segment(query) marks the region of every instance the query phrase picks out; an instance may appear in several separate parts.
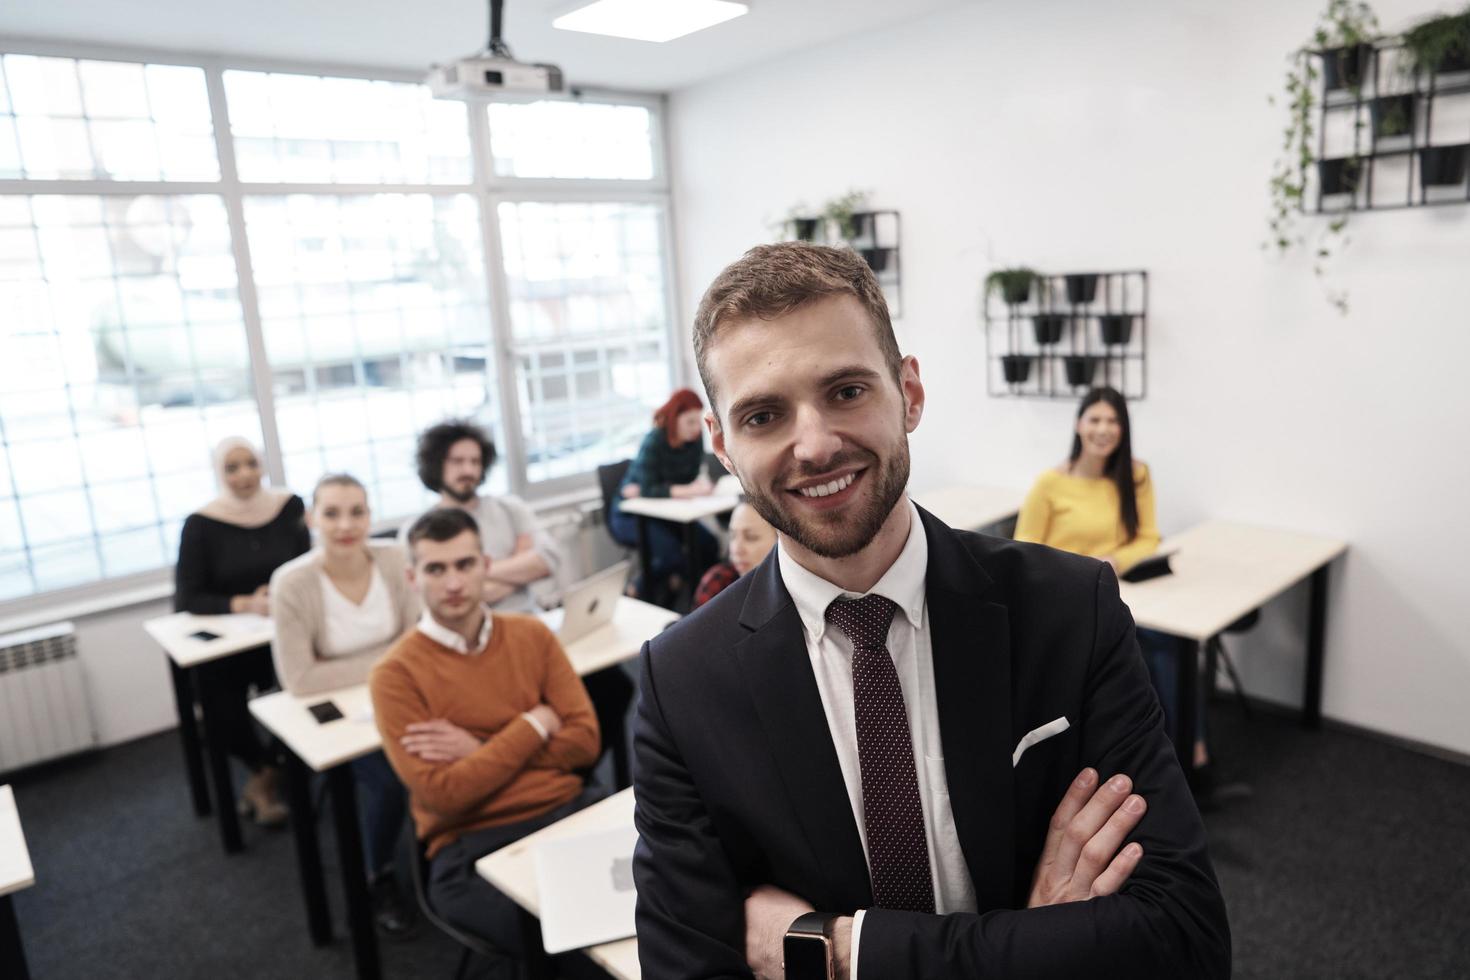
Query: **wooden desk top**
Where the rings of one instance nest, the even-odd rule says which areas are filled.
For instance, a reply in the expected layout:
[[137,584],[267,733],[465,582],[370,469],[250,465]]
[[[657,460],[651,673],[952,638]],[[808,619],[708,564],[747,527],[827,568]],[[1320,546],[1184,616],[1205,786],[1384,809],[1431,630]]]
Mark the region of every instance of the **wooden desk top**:
[[[34,873],[11,786],[3,784],[0,788],[0,896],[11,894],[31,886],[35,883]],[[629,791],[629,818],[631,822],[631,791]]]
[[917,504],[932,513],[950,527],[962,530],[975,530],[999,523],[1013,517],[1018,513],[1025,496],[1023,492],[996,487],[955,485],[921,492],[910,490],[910,495]]
[[1137,625],[1204,642],[1241,617],[1274,598],[1346,552],[1347,542],[1311,534],[1210,520],[1162,542],[1160,552],[1176,552],[1169,560],[1174,573],[1139,583],[1120,582],[1122,598],[1129,607]]
[[[359,685],[300,698],[282,690],[251,700],[249,707],[253,716],[314,771],[323,772],[380,749],[382,740],[374,720],[367,684]],[[566,647],[567,655],[577,673],[583,676],[636,657],[643,643],[678,618],[678,614],[629,597],[620,597],[611,622]],[[345,717],[320,724],[307,708],[324,700],[331,700]]]
[[711,496],[688,498],[646,498],[640,497],[622,500],[620,507],[624,513],[684,524],[693,523],[706,517],[715,516],[732,510],[739,504],[739,497],[736,493]]
[[[202,616],[181,612],[144,621],[143,628],[159,644],[180,668],[188,668],[270,643],[274,634],[273,624],[269,618],[251,614],[233,614],[213,616]],[[204,641],[189,635],[198,631],[208,631],[218,635],[217,639]]]
[[[477,873],[533,915],[539,915],[539,897],[536,880],[535,845],[544,841],[632,824],[634,800],[632,788],[620,792],[504,848],[479,859],[475,865]],[[640,980],[641,972],[638,960],[636,937],[585,949],[586,954],[619,980]]]

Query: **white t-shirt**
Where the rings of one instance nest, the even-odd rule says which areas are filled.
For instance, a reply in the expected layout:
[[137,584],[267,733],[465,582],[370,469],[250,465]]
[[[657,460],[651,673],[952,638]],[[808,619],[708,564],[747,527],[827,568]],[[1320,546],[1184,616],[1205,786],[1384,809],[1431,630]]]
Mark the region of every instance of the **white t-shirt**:
[[380,570],[375,567],[369,589],[361,604],[355,604],[340,592],[324,571],[317,573],[323,593],[323,606],[326,616],[321,654],[327,657],[346,656],[392,640],[398,626],[391,596]]

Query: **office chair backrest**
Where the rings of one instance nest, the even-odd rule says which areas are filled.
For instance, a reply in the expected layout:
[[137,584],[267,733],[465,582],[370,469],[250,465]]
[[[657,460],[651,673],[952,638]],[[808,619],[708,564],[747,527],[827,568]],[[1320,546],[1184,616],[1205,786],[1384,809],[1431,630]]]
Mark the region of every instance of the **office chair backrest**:
[[597,474],[601,493],[604,524],[608,525],[614,501],[617,497],[619,488],[631,464],[631,460],[626,459],[615,463],[597,466]]

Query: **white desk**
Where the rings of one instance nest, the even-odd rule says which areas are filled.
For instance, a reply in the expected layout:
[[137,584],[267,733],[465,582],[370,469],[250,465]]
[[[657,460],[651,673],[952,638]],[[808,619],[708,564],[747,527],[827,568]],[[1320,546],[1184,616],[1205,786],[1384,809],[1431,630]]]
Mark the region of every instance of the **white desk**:
[[[638,532],[641,574],[645,589],[652,580],[652,557],[647,538],[647,521],[659,520],[682,525],[685,566],[688,571],[676,608],[688,610],[692,605],[693,592],[698,575],[694,565],[695,545],[698,522],[704,518],[716,516],[733,510],[739,503],[739,494],[731,493],[701,497],[681,498],[650,498],[638,497],[622,500],[619,505],[623,513],[639,517]],[[729,477],[722,479],[721,483],[728,483]]]
[[[207,754],[221,835],[226,853],[236,853],[243,848],[228,760],[219,739],[212,737],[209,689],[212,683],[212,665],[234,655],[269,656],[266,650],[273,637],[273,623],[267,618],[252,614],[200,616],[181,612],[144,621],[144,630],[161,645],[169,658],[180,734],[192,800],[197,816],[208,816],[212,807],[206,787],[196,704],[200,706],[206,734],[202,745]],[[217,634],[215,639],[201,639],[191,634],[202,632]]]
[[1189,772],[1193,741],[1198,649],[1231,624],[1310,576],[1311,586],[1302,716],[1304,724],[1313,728],[1320,726],[1328,567],[1348,549],[1345,541],[1303,533],[1212,520],[1162,542],[1160,552],[1178,552],[1169,559],[1173,574],[1137,583],[1120,582],[1120,592],[1137,625],[1184,638],[1187,644],[1180,674],[1180,711],[1174,742]]
[[[293,830],[310,934],[315,945],[323,945],[331,940],[331,926],[307,770],[325,775],[330,790],[357,975],[362,978],[378,978],[380,969],[357,818],[356,790],[348,763],[381,748],[381,737],[372,715],[370,695],[366,684],[299,698],[283,690],[251,700],[250,713],[289,749],[286,778]],[[575,670],[583,678],[636,657],[643,643],[678,618],[676,613],[624,596],[619,599],[611,622],[564,648]],[[615,772],[621,786],[629,780],[625,732],[604,733],[612,745]],[[343,718],[319,724],[308,708],[325,700],[336,705]]]
[[[544,841],[633,824],[634,792],[629,788],[476,861],[476,872],[533,916],[539,916],[539,896],[536,881],[534,847]],[[583,952],[619,980],[639,980],[641,973],[638,958],[636,937],[587,948]]]
[[25,980],[29,975],[11,895],[35,884],[35,877],[12,789],[9,785],[0,786],[0,976],[17,980]]
[[976,530],[998,524],[1016,516],[1024,499],[1024,493],[1008,489],[984,486],[967,486],[957,485],[920,492],[910,490],[910,495],[917,504],[933,514],[950,527],[963,530]]

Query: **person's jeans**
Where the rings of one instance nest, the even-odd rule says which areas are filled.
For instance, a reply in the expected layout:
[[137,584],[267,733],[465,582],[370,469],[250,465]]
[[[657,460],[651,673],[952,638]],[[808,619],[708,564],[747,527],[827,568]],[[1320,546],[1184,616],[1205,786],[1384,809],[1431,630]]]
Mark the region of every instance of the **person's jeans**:
[[440,850],[431,861],[427,888],[430,905],[446,921],[491,943],[506,955],[493,968],[490,976],[510,978],[515,977],[515,963],[526,955],[520,913],[515,902],[478,875],[474,866],[478,859],[588,806],[607,795],[601,788],[587,787],[573,800],[538,817],[516,823],[485,828],[465,834]]
[[405,789],[382,751],[352,761],[351,765],[361,798],[359,810],[365,862],[370,880],[391,870],[407,807],[407,797]]
[[[1139,645],[1153,685],[1165,714],[1166,729],[1172,740],[1178,715],[1178,681],[1181,658],[1186,655],[1187,642],[1177,637],[1145,628],[1139,628],[1136,632]],[[1202,683],[1196,690],[1196,716],[1195,740],[1202,740],[1205,736],[1205,707]]]

